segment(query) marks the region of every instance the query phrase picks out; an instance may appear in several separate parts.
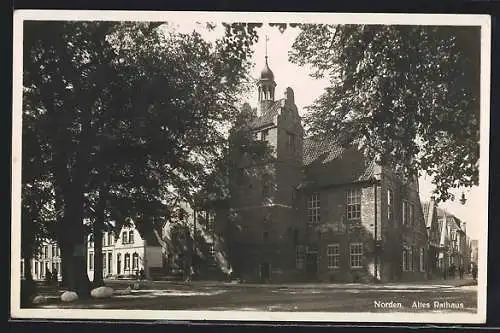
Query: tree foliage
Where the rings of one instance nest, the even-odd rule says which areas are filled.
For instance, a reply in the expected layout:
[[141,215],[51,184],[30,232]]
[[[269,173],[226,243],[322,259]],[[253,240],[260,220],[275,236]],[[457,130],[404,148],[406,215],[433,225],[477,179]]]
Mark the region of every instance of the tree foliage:
[[330,85],[309,109],[306,119],[308,130],[311,134],[334,135],[341,132],[344,143],[356,143],[365,154],[407,176],[415,176],[425,172],[431,176],[438,199],[445,200],[452,198],[450,189],[458,187],[470,187],[478,184],[479,138],[479,121],[480,29],[475,27],[363,25],[325,25],[305,24],[300,26],[300,31],[289,54],[291,62],[301,65],[308,65],[313,68],[312,77],[329,79]]
[[23,111],[23,130],[29,137],[23,145],[23,156],[33,156],[34,170],[49,177],[53,207],[60,207],[59,238],[68,265],[81,265],[71,269],[71,280],[78,279],[87,274],[81,261],[70,260],[74,247],[85,242],[87,232],[83,225],[84,219],[93,222],[99,233],[111,221],[116,229],[132,220],[140,232],[145,232],[167,220],[179,198],[189,202],[209,171],[211,162],[220,156],[220,145],[224,138],[221,128],[237,114],[235,102],[247,79],[248,61],[254,37],[234,38],[244,26],[226,25],[226,34],[213,44],[205,41],[199,33],[183,34],[165,29],[157,23],[117,22],[26,22],[25,27],[23,85],[25,89]]

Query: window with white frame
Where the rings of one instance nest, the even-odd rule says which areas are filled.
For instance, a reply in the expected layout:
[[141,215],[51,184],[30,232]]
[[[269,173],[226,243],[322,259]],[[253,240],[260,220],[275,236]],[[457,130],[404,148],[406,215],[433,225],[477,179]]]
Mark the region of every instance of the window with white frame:
[[403,248],[402,257],[402,271],[405,272],[409,270],[409,251],[407,247]]
[[318,192],[314,192],[309,196],[307,204],[308,216],[308,223],[312,224],[316,224],[320,222],[320,196]]
[[360,219],[361,217],[361,189],[357,188],[358,189],[349,189],[346,191],[347,197],[347,219],[349,220]]
[[94,262],[94,255],[93,253],[89,253],[88,263],[89,269],[89,270],[93,270]]
[[340,262],[340,257],[339,244],[328,244],[327,249],[328,268],[332,269],[335,268],[339,268]]
[[393,192],[391,188],[387,189],[387,217],[388,221],[392,221],[393,217],[394,201]]
[[106,261],[107,256],[107,252],[103,252],[102,255],[102,262],[103,272],[106,272],[107,264],[107,259]]
[[107,233],[108,239],[108,245],[112,246],[114,242],[114,239],[113,232],[111,231]]
[[44,246],[43,249],[43,258],[46,259],[48,258],[48,246]]
[[127,252],[124,256],[124,269],[126,270],[130,270],[130,254],[128,253]]
[[123,231],[122,234],[122,244],[127,244],[128,242],[128,233],[125,231]]
[[103,233],[102,236],[102,245],[103,247],[107,246],[107,240],[106,233]]
[[134,253],[132,257],[132,268],[133,270],[137,270],[139,265],[139,257],[138,253]]
[[413,224],[414,216],[414,206],[409,202],[405,200],[403,201],[402,210],[402,223],[405,224]]
[[425,270],[425,250],[424,248],[420,248],[419,262],[419,266],[420,272],[424,272]]
[[362,268],[363,247],[363,243],[351,243],[350,246],[350,264],[351,268]]
[[134,230],[130,230],[129,232],[128,243],[133,244],[134,242]]
[[57,255],[57,251],[56,249],[57,247],[54,243],[52,246],[52,251],[51,255],[52,257],[56,257]]
[[108,271],[111,275],[112,271],[112,252],[108,252]]
[[296,267],[297,269],[301,269],[304,268],[305,257],[305,253],[304,246],[302,245],[297,245],[296,248]]

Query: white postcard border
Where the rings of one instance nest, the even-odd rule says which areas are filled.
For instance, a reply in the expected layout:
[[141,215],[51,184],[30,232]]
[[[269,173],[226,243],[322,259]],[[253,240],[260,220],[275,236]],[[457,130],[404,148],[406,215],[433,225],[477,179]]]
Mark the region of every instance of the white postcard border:
[[[12,166],[11,183],[12,187],[11,240],[11,317],[15,319],[83,319],[110,320],[114,319],[139,320],[224,320],[251,321],[316,322],[363,322],[426,323],[484,323],[486,318],[487,254],[489,151],[491,38],[491,20],[489,15],[447,14],[424,14],[340,13],[336,14],[326,13],[213,12],[191,12],[69,10],[15,10],[14,15],[13,26],[13,69]],[[481,132],[480,151],[480,187],[485,199],[481,211],[484,217],[478,220],[484,233],[478,243],[479,259],[478,292],[477,313],[410,313],[402,312],[374,313],[356,312],[350,313],[328,312],[264,312],[242,311],[204,311],[153,310],[39,309],[20,309],[20,242],[21,184],[22,82],[22,68],[23,24],[25,20],[74,21],[79,20],[138,21],[190,21],[261,22],[265,24],[275,22],[321,23],[344,24],[365,24],[481,26],[481,111],[480,128]]]

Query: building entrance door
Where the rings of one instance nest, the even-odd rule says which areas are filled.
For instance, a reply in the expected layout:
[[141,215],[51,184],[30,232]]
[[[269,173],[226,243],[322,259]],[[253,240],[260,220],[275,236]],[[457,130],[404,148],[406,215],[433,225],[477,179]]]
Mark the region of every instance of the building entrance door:
[[261,282],[263,282],[265,283],[270,281],[270,264],[268,263],[261,263],[260,266],[260,274]]
[[118,276],[121,272],[121,255],[119,254],[117,254],[117,274]]
[[306,271],[309,278],[310,279],[316,279],[317,277],[318,266],[317,263],[317,252],[308,252],[306,255]]

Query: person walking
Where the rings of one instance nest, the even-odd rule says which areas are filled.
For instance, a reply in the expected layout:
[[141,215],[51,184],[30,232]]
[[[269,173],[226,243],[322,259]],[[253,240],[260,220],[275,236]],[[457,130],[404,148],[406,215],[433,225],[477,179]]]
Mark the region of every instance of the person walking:
[[462,279],[463,279],[464,274],[464,270],[462,265],[460,265],[459,268],[459,278]]
[[476,265],[474,265],[472,269],[472,276],[474,280],[478,280],[477,279],[478,270]]

